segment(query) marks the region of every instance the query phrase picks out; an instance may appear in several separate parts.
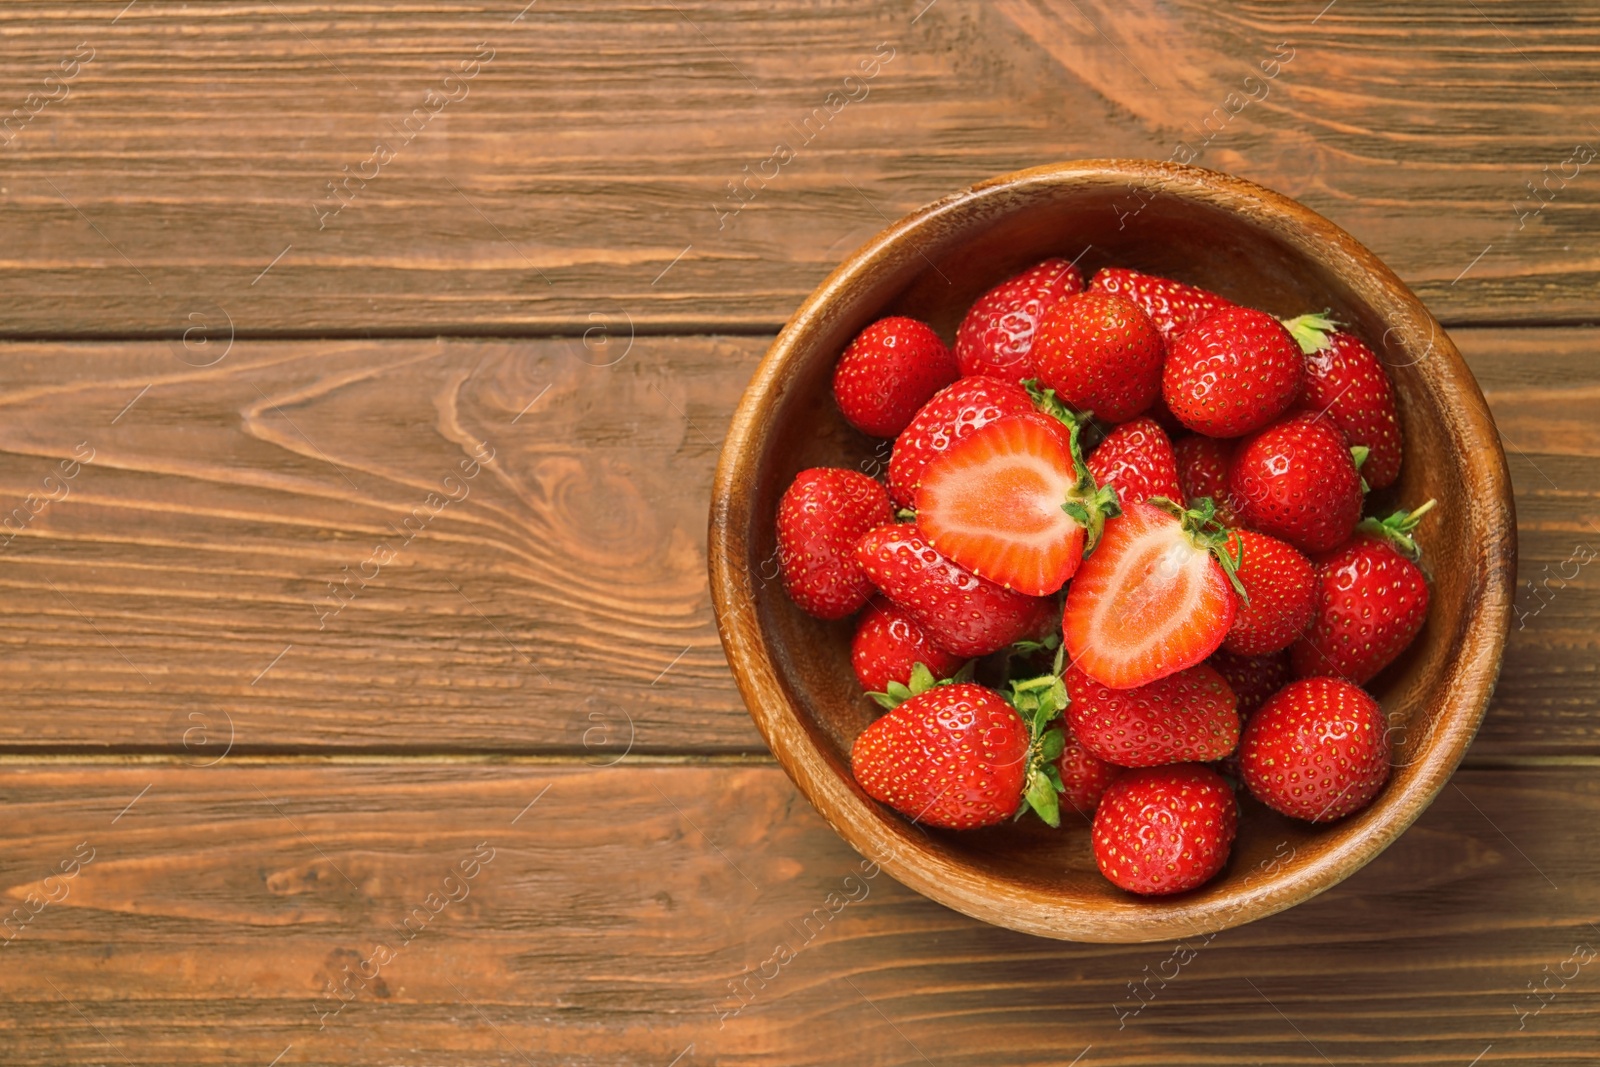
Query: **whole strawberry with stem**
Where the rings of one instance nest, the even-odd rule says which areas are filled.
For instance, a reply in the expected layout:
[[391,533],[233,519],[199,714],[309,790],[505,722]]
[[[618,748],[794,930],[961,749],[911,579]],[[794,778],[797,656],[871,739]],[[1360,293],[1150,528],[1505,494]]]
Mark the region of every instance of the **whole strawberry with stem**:
[[869,601],[857,624],[851,647],[852,662],[858,681],[868,693],[886,691],[891,683],[908,685],[915,667],[922,665],[936,679],[952,678],[968,660],[938,647],[908,615],[890,603],[877,603]]
[[1366,447],[1370,452],[1360,471],[1372,489],[1383,489],[1397,481],[1402,461],[1402,439],[1393,385],[1376,353],[1355,335],[1338,328],[1338,324],[1324,314],[1305,314],[1284,323],[1305,354],[1306,378],[1298,406],[1306,410],[1324,413],[1343,431],[1350,445]]
[[1126,297],[1092,290],[1062,300],[1047,311],[1040,322],[1032,352],[1040,383],[1054,390],[1065,403],[1079,411],[1092,412],[1105,422],[1116,423],[1131,419],[1150,407],[1161,390],[1162,361],[1166,350],[1160,334],[1148,315]]
[[1183,496],[1178,477],[1177,463],[1172,442],[1155,420],[1142,416],[1115,426],[1087,457],[1087,468],[1095,483],[1101,488],[1110,487],[1115,491],[1119,505],[1143,502],[1156,495],[1179,501]]
[[933,396],[917,413],[895,441],[889,464],[890,495],[898,507],[909,508],[913,504],[917,487],[928,464],[963,438],[1000,417],[1034,411],[1034,401],[1023,386],[994,377],[976,376],[960,379]]
[[1225,526],[1234,526],[1238,524],[1227,489],[1227,480],[1237,442],[1230,440],[1213,438],[1198,434],[1190,434],[1174,440],[1173,452],[1183,499],[1191,509],[1200,498],[1212,499],[1216,521]]
[[1246,786],[1257,799],[1282,814],[1313,822],[1332,822],[1366,806],[1380,790],[1390,774],[1390,746],[1387,723],[1379,705],[1370,695],[1344,678],[1314,677],[1293,681],[1274,696],[1248,721],[1240,748],[1239,763]]
[[1221,296],[1196,286],[1126,268],[1106,266],[1094,275],[1089,289],[1117,294],[1132,300],[1151,318],[1164,340],[1170,341],[1174,335],[1191,325],[1232,304]]
[[932,396],[960,376],[956,358],[930,326],[918,320],[899,316],[882,319],[866,327],[846,348],[835,369],[833,391],[840,410],[851,425],[870,436],[889,438],[897,436]]
[[1294,677],[1288,654],[1284,652],[1261,656],[1242,656],[1227,652],[1225,645],[1205,661],[1222,676],[1237,697],[1239,715],[1245,720]]
[[1186,427],[1212,437],[1229,438],[1243,436],[1269,424],[1291,406],[1301,392],[1305,359],[1296,341],[1278,320],[1256,309],[1233,306],[1218,311],[1172,338],[1162,372],[1161,391],[1170,410]]
[[1363,502],[1363,484],[1357,465],[1365,451],[1349,448],[1339,428],[1327,418],[1311,413],[1296,413],[1240,442],[1228,474],[1228,498],[1240,524],[1287,541],[1305,552],[1315,553],[1329,550],[1347,539],[1359,520]]
[[1051,257],[991,288],[970,307],[956,333],[955,353],[962,376],[985,375],[1019,383],[1036,375],[1031,354],[1038,324],[1044,313],[1065,297],[1081,292],[1084,287],[1082,275],[1070,261]]
[[865,603],[874,588],[855,556],[855,546],[865,532],[893,520],[893,511],[884,485],[856,471],[837,468],[813,468],[800,472],[780,500],[776,521],[779,561],[786,593],[803,611],[823,619],[840,619],[853,613]]
[[1092,844],[1097,866],[1106,877],[1123,890],[1143,895],[1166,895],[1196,888],[1213,878],[1226,863],[1237,831],[1238,809],[1234,793],[1221,776],[1208,767],[1193,763],[1129,770],[1107,787],[1093,822]]
[[1317,610],[1320,589],[1312,562],[1290,544],[1267,535],[1238,528],[1230,533],[1229,554],[1240,560],[1235,573],[1245,593],[1222,649],[1241,655],[1256,656],[1283,651],[1301,637]]
[[1384,519],[1370,518],[1360,524],[1355,535],[1344,545],[1315,559],[1320,592],[1319,607],[1303,639],[1292,648],[1292,661],[1296,676],[1333,675],[1363,684],[1391,663],[1412,643],[1426,620],[1430,592],[1426,577],[1417,562],[1421,552],[1412,535],[1420,521],[1436,504],[1433,500],[1412,511],[1398,511]]
[[1235,695],[1219,673],[1203,663],[1130,690],[1109,688],[1075,667],[1068,667],[1063,677],[1070,700],[1065,713],[1073,735],[1094,757],[1124,767],[1140,767],[1221,759],[1231,753],[1238,743],[1240,723]]

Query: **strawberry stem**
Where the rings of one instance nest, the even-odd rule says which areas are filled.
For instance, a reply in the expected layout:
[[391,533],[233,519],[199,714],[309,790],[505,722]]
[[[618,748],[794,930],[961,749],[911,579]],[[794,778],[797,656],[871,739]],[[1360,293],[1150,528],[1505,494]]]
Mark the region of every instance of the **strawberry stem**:
[[[1210,497],[1200,497],[1193,501],[1193,506],[1188,508],[1166,497],[1154,496],[1146,501],[1179,519],[1181,529],[1195,547],[1208,551],[1218,562],[1238,596],[1248,603],[1248,595],[1237,575],[1238,568],[1243,564],[1243,540],[1233,537],[1230,530],[1215,518],[1215,504]],[[1230,544],[1236,545],[1236,550],[1230,551]]]
[[1402,509],[1383,519],[1372,517],[1363,520],[1357,527],[1357,531],[1383,539],[1412,561],[1419,561],[1421,554],[1420,547],[1411,535],[1418,525],[1422,517],[1437,505],[1436,499],[1431,499],[1424,504],[1409,512]]
[[1060,674],[1047,674],[1030,679],[1011,682],[1008,698],[1028,728],[1030,737],[1022,802],[1016,813],[1016,819],[1031,808],[1049,827],[1060,827],[1059,796],[1063,789],[1055,762],[1065,748],[1064,730],[1050,727],[1068,705],[1070,699]]
[[1037,379],[1027,379],[1022,383],[1041,412],[1055,418],[1068,428],[1071,455],[1077,480],[1067,500],[1060,505],[1063,511],[1086,530],[1083,556],[1087,557],[1097,545],[1107,519],[1121,514],[1121,507],[1114,488],[1110,486],[1097,486],[1083,456],[1081,441],[1083,427],[1092,416],[1089,412],[1075,413],[1062,402],[1053,389],[1041,388]]
[[1306,314],[1290,319],[1280,321],[1301,348],[1303,354],[1309,355],[1326,349],[1333,344],[1328,334],[1342,326],[1338,321],[1330,317],[1330,310],[1326,308],[1323,312]]

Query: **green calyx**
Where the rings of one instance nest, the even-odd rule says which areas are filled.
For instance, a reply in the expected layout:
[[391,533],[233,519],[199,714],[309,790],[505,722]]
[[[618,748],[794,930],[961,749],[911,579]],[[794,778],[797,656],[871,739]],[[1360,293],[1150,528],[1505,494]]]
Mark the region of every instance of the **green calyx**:
[[1298,344],[1303,354],[1309,355],[1327,349],[1332,343],[1328,334],[1340,328],[1342,324],[1330,317],[1329,309],[1322,312],[1305,314],[1291,319],[1281,320],[1282,324]]
[[[1370,455],[1370,447],[1357,445],[1349,449],[1358,475]],[[1363,474],[1360,478],[1360,489],[1364,495],[1370,491],[1370,487]]]
[[930,669],[922,662],[915,663],[908,679],[909,684],[903,684],[897,681],[890,681],[882,692],[870,692],[865,694],[885,709],[892,710],[905,701],[935,688],[972,680],[976,667],[976,660],[969,660],[949,679],[936,679]]
[[1061,401],[1053,389],[1041,388],[1036,379],[1027,379],[1022,383],[1040,411],[1055,418],[1068,428],[1071,455],[1077,480],[1070,492],[1069,498],[1060,505],[1063,511],[1086,530],[1083,556],[1088,557],[1097,545],[1107,519],[1121,514],[1121,507],[1114,488],[1110,486],[1097,486],[1083,456],[1081,442],[1083,427],[1091,417],[1089,412],[1076,413]]
[[917,517],[914,509],[908,508],[898,508],[895,513],[895,520],[902,523],[911,522],[915,522]]
[[1065,733],[1061,728],[1052,726],[1068,705],[1070,699],[1059,672],[1011,683],[1008,698],[1027,726],[1030,737],[1022,802],[1016,814],[1016,819],[1030,809],[1050,827],[1060,827],[1060,795],[1065,789],[1056,762],[1065,748]]
[[1223,570],[1235,592],[1247,604],[1248,595],[1237,574],[1244,557],[1243,539],[1233,537],[1230,530],[1215,518],[1215,504],[1210,497],[1195,498],[1192,507],[1185,507],[1167,497],[1150,497],[1148,503],[1165,511],[1179,519],[1182,531],[1194,546],[1208,551],[1217,561]]
[[1412,536],[1422,517],[1437,505],[1436,499],[1431,499],[1424,504],[1409,512],[1402,509],[1383,519],[1374,517],[1363,520],[1356,529],[1360,532],[1378,537],[1393,545],[1399,552],[1414,562],[1420,559],[1421,549]]

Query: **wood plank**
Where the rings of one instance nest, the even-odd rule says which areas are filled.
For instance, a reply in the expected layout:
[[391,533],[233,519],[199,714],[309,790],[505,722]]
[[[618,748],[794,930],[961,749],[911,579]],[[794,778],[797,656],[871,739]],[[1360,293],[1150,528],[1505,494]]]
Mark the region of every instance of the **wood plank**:
[[[1080,946],[1014,935],[959,916],[864,868],[774,768],[630,766],[606,771],[551,767],[237,766],[229,761],[208,770],[169,766],[5,767],[0,784],[9,819],[0,872],[14,919],[0,974],[0,1035],[9,1063],[254,1064],[561,1064],[882,1065],[1082,1065],[1397,1062],[1462,1066],[1492,1047],[1485,1062],[1588,1063],[1597,1038],[1600,877],[1591,836],[1571,832],[1600,815],[1600,784],[1585,770],[1465,771],[1413,829],[1365,870],[1321,897],[1260,923],[1182,945]],[[369,980],[350,980],[341,1013],[331,992],[348,968]]]
[[802,1],[626,6],[457,0],[388,6],[382,16],[319,2],[106,5],[79,0],[0,7],[0,115],[12,114],[0,156],[2,332],[9,336],[178,334],[196,312],[255,336],[583,331],[594,313],[625,314],[649,329],[775,329],[838,260],[895,216],[985,177],[1052,160],[1101,156],[1177,157],[1241,174],[1299,197],[1369,243],[1449,322],[1584,321],[1595,314],[1600,187],[1593,179],[1600,11],[1578,0],[1527,7],[1505,0],[1466,6],[1427,0],[1373,6],[1148,0],[880,1],[820,6]]

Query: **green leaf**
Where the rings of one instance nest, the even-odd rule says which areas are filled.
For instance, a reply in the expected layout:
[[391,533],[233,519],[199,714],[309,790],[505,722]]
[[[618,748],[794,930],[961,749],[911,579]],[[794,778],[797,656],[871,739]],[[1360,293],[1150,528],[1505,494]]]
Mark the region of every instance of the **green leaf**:
[[936,680],[930,669],[923,663],[919,661],[913,666],[909,679],[909,689],[913,695],[925,692],[936,685]]
[[1303,354],[1308,355],[1327,349],[1332,343],[1327,334],[1339,328],[1341,324],[1330,316],[1328,309],[1320,313],[1305,314],[1289,320],[1281,320],[1284,326],[1300,347]]
[[1040,758],[1046,763],[1050,763],[1056,760],[1062,753],[1065,747],[1065,732],[1056,728],[1043,734],[1040,745]]
[[1048,825],[1054,828],[1059,828],[1060,824],[1059,793],[1046,775],[1037,772],[1029,776],[1025,790],[1025,798],[1029,807]]
[[1425,515],[1437,505],[1436,499],[1432,499],[1410,512],[1401,509],[1382,519],[1368,517],[1357,526],[1358,531],[1380,537],[1392,544],[1399,551],[1414,561],[1420,560],[1421,548],[1411,535]]
[[915,510],[910,508],[898,508],[895,513],[896,522],[914,522],[917,516]]
[[884,708],[891,710],[898,706],[900,702],[888,694],[883,692],[868,692],[867,696]]
[[1370,447],[1362,445],[1357,445],[1350,448],[1350,452],[1356,468],[1360,470],[1368,459],[1370,454]]

